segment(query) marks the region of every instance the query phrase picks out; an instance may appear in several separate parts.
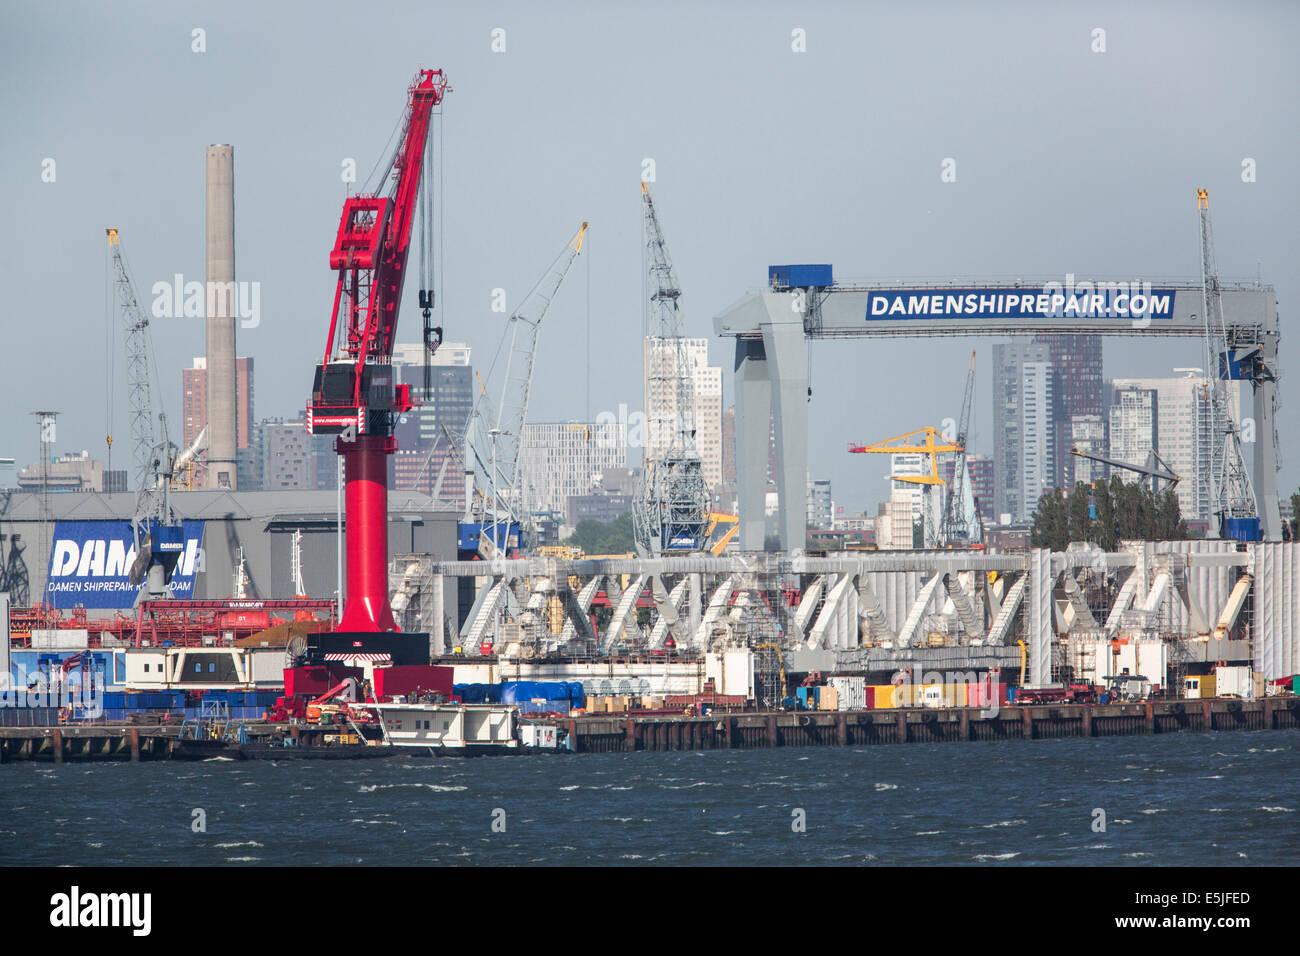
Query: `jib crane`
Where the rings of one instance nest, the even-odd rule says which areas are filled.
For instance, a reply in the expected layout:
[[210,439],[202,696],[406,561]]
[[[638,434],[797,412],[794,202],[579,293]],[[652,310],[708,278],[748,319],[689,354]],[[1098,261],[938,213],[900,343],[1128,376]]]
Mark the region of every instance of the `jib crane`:
[[[338,275],[330,326],[322,362],[317,366],[307,416],[309,434],[338,434],[335,447],[344,460],[346,521],[347,595],[339,632],[374,632],[397,631],[388,596],[387,457],[396,451],[395,417],[413,408],[409,385],[395,386],[391,359],[409,248],[434,108],[441,103],[448,84],[441,70],[420,70],[409,88],[404,128],[384,178],[392,180],[387,194],[359,194],[346,198],[329,265]],[[432,290],[421,290],[422,303],[432,303]]]
[[695,438],[694,407],[694,375],[686,348],[685,324],[679,300],[681,292],[669,255],[665,238],[647,182],[641,185],[649,299],[648,346],[645,357],[647,411],[654,410],[650,424],[650,446],[644,463],[643,486],[633,503],[637,549],[645,555],[697,552],[705,548],[710,512],[709,495]]
[[1181,479],[1177,474],[1173,473],[1167,464],[1153,449],[1149,450],[1145,465],[1140,466],[1072,448],[1071,454],[1115,468],[1131,471],[1141,476],[1138,480],[1139,485],[1149,481],[1153,492],[1159,490],[1158,482],[1166,480],[1173,488]]
[[169,581],[184,548],[183,527],[171,507],[169,496],[171,481],[178,462],[182,463],[197,452],[198,441],[179,459],[176,446],[168,438],[165,415],[159,414],[157,428],[154,424],[150,372],[151,356],[148,318],[138,301],[121,247],[118,228],[108,227],[106,231],[117,296],[126,339],[128,390],[133,459],[137,488],[136,511],[132,522],[136,557],[129,574],[130,584],[142,586],[136,601],[170,598]]
[[[891,480],[923,485],[924,507],[923,547],[935,547],[939,543],[937,531],[939,519],[932,495],[938,494],[934,487],[944,485],[944,480],[939,476],[938,455],[946,453],[959,453],[964,451],[964,445],[947,442],[940,430],[930,425],[917,430],[872,444],[850,443],[847,450],[851,453],[902,454],[917,454],[929,457],[930,474],[908,475],[890,475]],[[917,436],[923,436],[923,441],[913,441]]]
[[1216,264],[1207,190],[1203,188],[1196,191],[1200,221],[1202,297],[1207,367],[1211,379],[1207,388],[1212,446],[1211,453],[1211,479],[1215,513],[1219,519],[1218,537],[1246,542],[1261,540],[1261,522],[1255,496],[1242,454],[1240,433],[1229,404],[1226,381],[1242,377],[1241,361],[1229,347],[1227,330],[1223,315],[1221,286]]
[[963,545],[977,543],[982,540],[982,528],[970,486],[966,447],[968,443],[969,424],[973,398],[976,352],[972,350],[961,411],[961,416],[955,443],[959,448],[954,461],[953,482],[948,491],[939,535],[940,541],[944,546]]
[[589,224],[584,222],[510,317],[507,329],[510,343],[500,402],[493,414],[484,389],[466,426],[466,474],[474,461],[487,467],[474,469],[473,489],[467,486],[466,514],[459,528],[460,549],[489,556],[507,548],[509,540],[519,538],[524,520],[519,462],[541,326],[553,300],[583,246]]

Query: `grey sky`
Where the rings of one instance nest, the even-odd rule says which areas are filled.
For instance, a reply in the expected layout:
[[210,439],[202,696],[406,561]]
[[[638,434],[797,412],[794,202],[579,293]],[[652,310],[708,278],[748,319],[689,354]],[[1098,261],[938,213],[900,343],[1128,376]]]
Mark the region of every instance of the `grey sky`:
[[[489,311],[491,289],[504,286],[513,308],[583,219],[592,222],[588,260],[577,263],[543,327],[531,420],[581,419],[587,413],[584,335],[590,269],[591,412],[640,405],[641,287],[639,176],[643,157],[657,161],[656,195],[693,335],[712,335],[711,317],[764,280],[768,263],[829,261],[840,276],[1197,275],[1196,186],[1209,188],[1222,275],[1262,277],[1277,286],[1282,318],[1282,496],[1300,484],[1300,454],[1288,447],[1300,415],[1300,338],[1293,332],[1300,197],[1296,184],[1299,11],[1294,4],[790,4],[374,4],[219,3],[10,4],[0,42],[6,228],[0,239],[7,283],[0,453],[28,463],[39,454],[32,409],[60,409],[59,450],[105,451],[106,225],[118,225],[141,296],[175,273],[203,280],[203,151],[210,142],[235,145],[237,279],[261,282],[262,325],[239,333],[239,353],[256,358],[256,416],[297,414],[324,343],[334,285],[327,261],[344,195],[339,163],[354,157],[363,178],[384,151],[416,67],[442,67],[452,82],[443,117],[445,280],[438,289],[447,339],[469,341],[484,368],[499,340],[505,316]],[[969,349],[979,350],[974,449],[989,451],[991,340],[813,343],[810,467],[848,508],[871,506],[886,493],[887,462],[846,454],[848,441],[875,441],[957,415]],[[154,341],[173,438],[180,430],[180,369],[204,348],[201,319],[156,320]],[[1198,342],[1139,346],[1121,339],[1106,342],[1106,375],[1156,375],[1201,362]],[[125,382],[119,356],[115,467],[127,467]],[[715,339],[711,351],[730,388],[731,343]],[[398,339],[419,337],[412,289]],[[957,159],[957,183],[939,181],[944,157]],[[1242,158],[1257,160],[1258,182],[1241,182]],[[191,53],[192,28],[206,29],[207,53]],[[1106,29],[1107,52],[1090,52],[1093,28]],[[793,28],[806,29],[807,53],[791,52]],[[506,29],[506,53],[490,52],[494,27]],[[43,158],[57,160],[57,182],[41,182]]]

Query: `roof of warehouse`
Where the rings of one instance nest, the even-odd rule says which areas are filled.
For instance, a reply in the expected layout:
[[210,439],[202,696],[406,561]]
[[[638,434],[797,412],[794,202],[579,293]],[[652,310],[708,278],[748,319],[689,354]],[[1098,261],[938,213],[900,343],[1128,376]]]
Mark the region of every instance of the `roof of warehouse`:
[[[338,499],[336,490],[308,491],[214,491],[172,491],[170,498],[173,509],[180,518],[215,520],[226,518],[280,520],[321,515],[336,516]],[[48,496],[51,520],[120,520],[133,518],[136,506],[135,493],[51,492]],[[460,510],[455,504],[412,491],[389,491],[389,510],[391,517],[406,512],[446,515],[459,514]],[[40,493],[31,492],[0,493],[0,520],[39,521],[42,517]]]

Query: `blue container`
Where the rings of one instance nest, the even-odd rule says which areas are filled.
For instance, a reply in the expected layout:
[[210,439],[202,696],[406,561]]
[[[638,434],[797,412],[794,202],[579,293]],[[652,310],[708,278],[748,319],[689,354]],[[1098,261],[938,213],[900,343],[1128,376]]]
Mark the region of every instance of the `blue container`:
[[769,266],[769,286],[775,289],[817,287],[830,287],[833,283],[831,264],[793,264]]
[[1258,517],[1252,518],[1225,518],[1224,523],[1224,533],[1220,536],[1225,539],[1230,539],[1242,542],[1257,542],[1261,540],[1261,523]]

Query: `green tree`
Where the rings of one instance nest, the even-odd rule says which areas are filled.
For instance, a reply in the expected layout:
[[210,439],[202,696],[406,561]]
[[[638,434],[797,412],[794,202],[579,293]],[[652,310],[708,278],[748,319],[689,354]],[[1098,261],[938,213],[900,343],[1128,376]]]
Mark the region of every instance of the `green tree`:
[[1086,542],[1092,540],[1092,519],[1090,513],[1090,505],[1087,485],[1077,483],[1070,493],[1068,506],[1069,512],[1069,519],[1068,540]]
[[1031,545],[1035,547],[1048,548],[1054,550],[1065,550],[1069,540],[1069,514],[1063,491],[1059,489],[1053,489],[1040,497],[1032,519],[1031,536]]
[[1108,482],[1098,480],[1094,485],[1095,507],[1096,516],[1093,523],[1094,540],[1104,551],[1113,552],[1118,548],[1114,502]]
[[1182,517],[1179,501],[1176,493],[1172,487],[1166,489],[1156,497],[1156,524],[1153,537],[1159,540],[1181,540],[1189,537],[1186,523]]
[[1290,495],[1293,516],[1288,523],[1290,532],[1290,540],[1300,540],[1300,490]]
[[622,554],[634,552],[634,533],[631,513],[625,513],[611,522],[604,523],[589,519],[580,520],[572,533],[563,544],[580,547],[587,554]]

